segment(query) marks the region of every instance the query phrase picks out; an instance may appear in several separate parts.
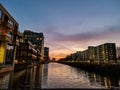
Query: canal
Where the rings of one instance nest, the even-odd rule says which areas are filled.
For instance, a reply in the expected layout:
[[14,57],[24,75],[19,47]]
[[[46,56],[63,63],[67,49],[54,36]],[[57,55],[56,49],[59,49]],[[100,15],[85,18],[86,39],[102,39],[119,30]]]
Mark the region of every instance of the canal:
[[50,64],[45,64],[38,66],[40,67],[27,68],[27,69],[15,72],[9,72],[0,74],[0,89],[9,90],[31,90],[42,89],[65,88],[81,88],[79,89],[86,88],[97,89],[101,89],[106,88],[104,89],[111,88],[115,88],[120,89],[120,77],[113,75],[112,77],[107,75],[100,75],[92,72],[88,72],[80,69],[81,68],[77,68],[70,66],[62,64],[54,63],[48,63]]

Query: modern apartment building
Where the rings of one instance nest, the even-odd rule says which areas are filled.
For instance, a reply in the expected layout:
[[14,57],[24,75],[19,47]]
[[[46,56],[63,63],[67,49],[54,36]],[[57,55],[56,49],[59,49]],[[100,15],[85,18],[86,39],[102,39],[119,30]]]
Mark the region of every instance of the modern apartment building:
[[[101,58],[99,59],[103,59],[101,60],[107,63],[108,62],[112,62],[116,61],[116,48],[115,43],[106,43],[102,45],[101,46],[101,51],[102,49],[101,54]],[[100,54],[100,51],[99,52]]]
[[[77,51],[77,52],[70,55],[69,57],[73,58],[71,57],[77,57],[77,62],[78,61],[85,62],[89,62],[93,63],[91,62],[96,63],[105,63],[116,62],[117,58],[116,60],[116,47],[115,43],[104,43],[106,44],[102,44],[95,47],[96,46],[88,46],[88,49],[83,51]],[[76,58],[74,58],[74,62],[76,59]]]
[[26,40],[25,41],[20,43],[19,48],[18,46],[17,51],[16,55],[17,53],[16,57],[18,61],[18,64],[23,64],[24,63],[28,65],[34,64],[38,64],[40,61],[40,51],[36,48],[37,47],[33,45],[30,41]]
[[19,36],[18,28],[19,26],[15,19],[11,16],[5,8],[0,4],[0,65],[14,65],[14,61],[16,53],[16,48],[19,44],[18,38]]
[[26,30],[22,33],[24,34],[24,38],[30,41],[32,44],[37,46],[37,47],[40,51],[41,56],[41,60],[44,60],[44,37],[43,33],[39,33],[28,30]]

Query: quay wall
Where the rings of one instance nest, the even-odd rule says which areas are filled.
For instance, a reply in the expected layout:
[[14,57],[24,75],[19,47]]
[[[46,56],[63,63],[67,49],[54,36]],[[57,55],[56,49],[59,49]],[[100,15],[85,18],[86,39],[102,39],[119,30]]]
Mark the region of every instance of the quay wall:
[[8,72],[9,71],[13,71],[14,70],[14,66],[4,66],[6,67],[1,67],[0,69],[0,73]]

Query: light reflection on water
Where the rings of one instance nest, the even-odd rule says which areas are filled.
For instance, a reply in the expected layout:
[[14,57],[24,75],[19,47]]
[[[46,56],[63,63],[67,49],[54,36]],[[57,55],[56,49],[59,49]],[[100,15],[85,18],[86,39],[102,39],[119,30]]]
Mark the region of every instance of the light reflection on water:
[[94,73],[89,73],[80,69],[77,69],[77,68],[66,65],[54,63],[52,63],[44,65],[45,70],[43,74],[44,78],[43,76],[42,86],[40,87],[45,88],[120,88],[120,86],[118,78],[117,79],[113,78],[113,79],[109,77],[101,76]]
[[0,90],[4,90],[2,89],[7,90],[30,90],[37,89],[41,89],[41,83],[42,77],[43,65],[38,66],[40,67],[34,67],[25,69],[17,72],[12,72],[14,71],[0,74]]
[[42,88],[42,89],[47,88],[101,88],[119,88],[120,90],[120,75],[119,77],[115,76],[112,77],[108,76],[104,76],[93,73],[87,72],[83,70],[70,66],[56,63],[51,63],[49,64],[41,65],[38,67],[28,68],[24,70],[16,72],[9,72],[0,74],[0,90],[2,89],[9,90],[31,90],[35,89],[34,90],[38,89],[38,90]]

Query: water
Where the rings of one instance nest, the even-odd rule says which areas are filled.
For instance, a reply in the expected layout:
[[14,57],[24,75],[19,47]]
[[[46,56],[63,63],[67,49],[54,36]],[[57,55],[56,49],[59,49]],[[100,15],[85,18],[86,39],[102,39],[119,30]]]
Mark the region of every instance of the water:
[[45,88],[92,88],[96,89],[111,88],[115,88],[120,89],[120,78],[118,77],[114,77],[104,76],[93,73],[87,72],[83,70],[70,66],[61,64],[53,63],[48,64],[50,65],[44,65],[44,71],[43,76],[44,76],[42,80],[42,86],[40,87]]
[[17,90],[31,90],[42,89],[51,88],[49,89],[56,88],[92,88],[96,89],[111,88],[119,88],[120,90],[120,78],[118,76],[112,77],[105,75],[100,75],[93,73],[87,72],[83,70],[70,66],[56,63],[52,63],[48,64],[40,65],[40,67],[28,68],[24,70],[17,72],[9,72],[1,74],[0,75],[0,89]]
[[0,90],[2,89],[7,90],[30,90],[37,89],[41,89],[42,71],[43,73],[43,65],[38,66],[40,67],[27,68],[27,69],[16,72],[9,72],[0,74]]

